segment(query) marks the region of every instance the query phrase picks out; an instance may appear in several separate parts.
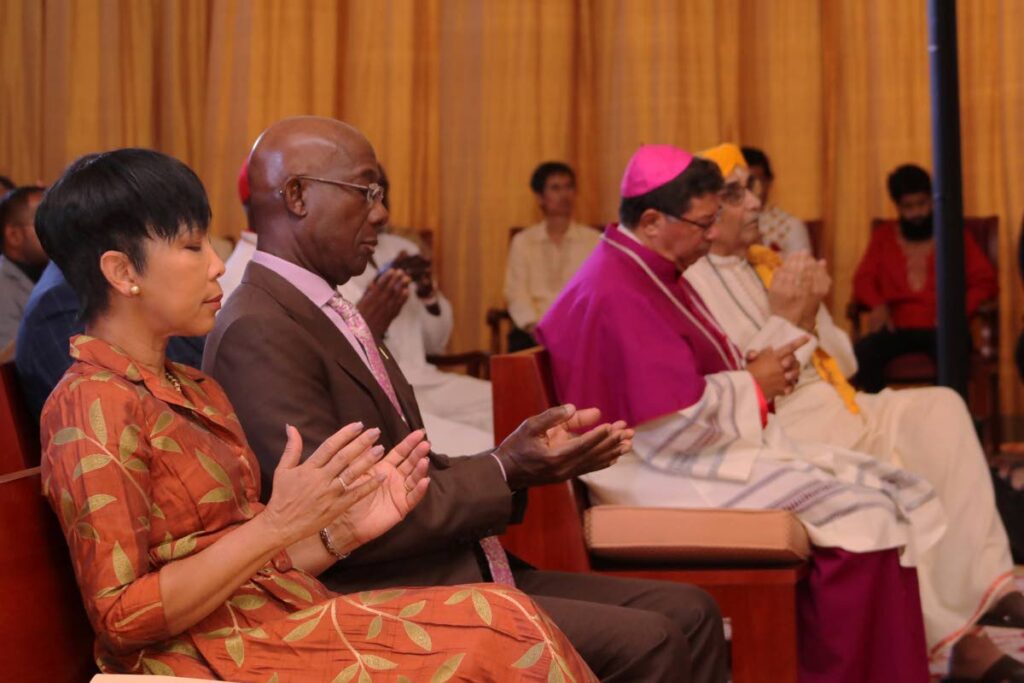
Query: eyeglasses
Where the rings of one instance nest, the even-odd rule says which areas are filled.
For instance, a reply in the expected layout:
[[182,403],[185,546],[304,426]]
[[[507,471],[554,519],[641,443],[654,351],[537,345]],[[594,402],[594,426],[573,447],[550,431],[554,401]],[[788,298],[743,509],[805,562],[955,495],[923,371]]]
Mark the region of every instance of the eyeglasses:
[[[378,201],[382,201],[384,197],[385,191],[384,187],[377,183],[371,183],[368,185],[362,185],[354,183],[324,178],[305,175],[295,175],[291,179],[314,181],[352,189],[358,190],[364,193],[368,204],[373,205]],[[283,194],[284,190],[280,189],[278,194]]]
[[704,231],[710,230],[719,219],[720,218],[722,210],[720,206],[716,211],[713,219],[706,223],[697,222],[682,216],[678,216],[668,213],[664,213],[665,216],[671,220],[678,222],[686,223],[694,226]]
[[738,182],[730,182],[725,185],[719,194],[721,200],[725,203],[735,206],[742,204],[745,199],[748,188]]

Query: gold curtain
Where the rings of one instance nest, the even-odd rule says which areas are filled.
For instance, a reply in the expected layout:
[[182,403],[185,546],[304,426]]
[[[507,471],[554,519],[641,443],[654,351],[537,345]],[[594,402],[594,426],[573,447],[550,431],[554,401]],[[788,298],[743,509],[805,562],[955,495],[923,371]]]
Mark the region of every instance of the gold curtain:
[[[393,224],[434,230],[441,282],[458,313],[453,348],[483,347],[485,308],[500,304],[508,226],[538,220],[527,178],[537,162],[547,159],[566,159],[579,170],[579,219],[596,224],[615,219],[619,175],[631,152],[642,142],[667,142],[695,150],[728,139],[766,148],[776,168],[775,202],[804,218],[822,218],[835,281],[834,310],[841,315],[872,217],[894,215],[883,186],[886,173],[902,161],[931,165],[925,4],[879,0],[444,0],[0,0],[0,172],[24,182],[52,180],[81,153],[127,145],[151,146],[177,156],[197,169],[211,195],[216,235],[236,236],[244,221],[234,188],[237,168],[260,130],[280,117],[303,113],[336,116],[361,128],[373,142],[393,181]],[[996,214],[1001,218],[1001,296],[1004,411],[1024,413],[1024,399],[1010,361],[1023,305],[1014,254],[1024,203],[1024,58],[1015,34],[1024,21],[1022,0],[977,0],[959,5],[961,98],[965,212],[974,215]]]

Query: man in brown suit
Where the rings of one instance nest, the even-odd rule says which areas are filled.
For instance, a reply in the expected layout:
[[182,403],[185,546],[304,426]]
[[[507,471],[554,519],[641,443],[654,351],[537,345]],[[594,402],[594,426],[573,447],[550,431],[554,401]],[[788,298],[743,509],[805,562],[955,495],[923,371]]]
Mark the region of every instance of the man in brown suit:
[[[207,342],[203,368],[225,387],[264,471],[263,495],[269,495],[270,476],[284,448],[286,422],[299,428],[308,451],[343,424],[357,421],[382,429],[379,443],[388,449],[422,424],[413,391],[383,345],[367,336],[365,322],[332,293],[337,286],[366,268],[378,232],[389,220],[379,188],[379,167],[370,143],[356,129],[331,119],[300,117],[276,123],[261,135],[250,156],[252,228],[259,234],[259,249],[236,292],[228,299]],[[394,529],[342,559],[320,578],[340,593],[401,585],[441,585],[511,580],[543,606],[601,679],[619,681],[724,681],[725,672],[722,624],[715,602],[698,588],[677,584],[540,571],[504,555],[492,537],[521,516],[525,487],[559,481],[605,467],[630,448],[631,432],[621,423],[601,425],[578,437],[572,432],[595,425],[598,411],[561,406],[530,419],[493,451],[454,459],[432,453],[427,498]]]

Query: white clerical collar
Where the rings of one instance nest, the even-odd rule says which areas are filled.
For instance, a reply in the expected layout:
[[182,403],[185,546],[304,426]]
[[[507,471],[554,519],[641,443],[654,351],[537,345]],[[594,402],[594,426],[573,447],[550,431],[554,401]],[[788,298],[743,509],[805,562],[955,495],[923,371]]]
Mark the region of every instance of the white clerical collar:
[[634,232],[633,230],[619,223],[616,227],[619,233],[627,236],[635,242],[639,244],[644,245]]
[[711,264],[717,267],[735,268],[741,265],[746,260],[739,256],[733,255],[724,256],[714,254],[709,252],[706,256]]

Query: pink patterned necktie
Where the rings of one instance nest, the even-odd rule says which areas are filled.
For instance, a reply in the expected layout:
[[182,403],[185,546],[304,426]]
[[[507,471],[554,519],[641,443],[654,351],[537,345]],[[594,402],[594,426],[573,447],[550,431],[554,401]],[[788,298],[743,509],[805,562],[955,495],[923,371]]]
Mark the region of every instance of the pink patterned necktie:
[[[405,418],[382,360],[374,337],[368,326],[356,307],[338,294],[329,301],[329,306],[339,314],[364,348],[371,372],[403,420]],[[480,545],[486,557],[494,583],[515,587],[515,583],[505,550],[496,536],[490,536],[480,540]]]
[[480,545],[483,550],[489,566],[494,583],[515,587],[515,582],[508,559],[507,555],[499,540],[496,536],[488,536],[480,540]]
[[375,339],[367,324],[355,305],[347,301],[339,294],[335,294],[330,300],[328,305],[339,314],[363,347],[371,373],[386,394],[401,418],[405,421],[405,417],[383,362]]

